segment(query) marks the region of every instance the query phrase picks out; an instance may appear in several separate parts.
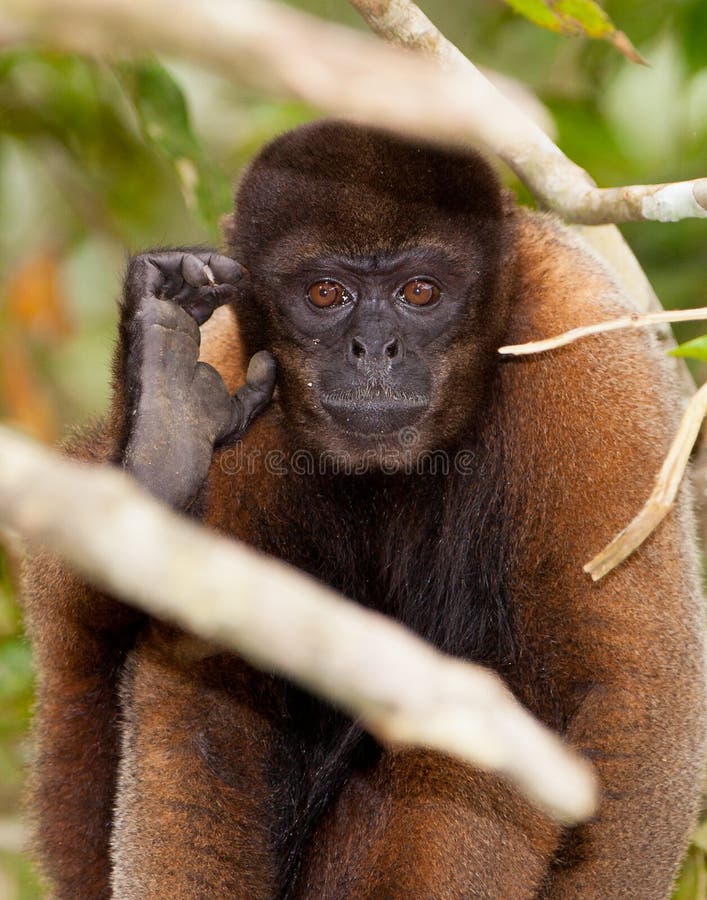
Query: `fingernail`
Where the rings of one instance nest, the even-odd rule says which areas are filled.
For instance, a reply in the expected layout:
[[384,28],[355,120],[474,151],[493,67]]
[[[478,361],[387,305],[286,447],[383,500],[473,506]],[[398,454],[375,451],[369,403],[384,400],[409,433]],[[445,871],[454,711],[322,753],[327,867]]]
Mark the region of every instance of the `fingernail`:
[[212,287],[216,285],[216,281],[212,270],[208,264],[203,264],[203,270],[209,282]]

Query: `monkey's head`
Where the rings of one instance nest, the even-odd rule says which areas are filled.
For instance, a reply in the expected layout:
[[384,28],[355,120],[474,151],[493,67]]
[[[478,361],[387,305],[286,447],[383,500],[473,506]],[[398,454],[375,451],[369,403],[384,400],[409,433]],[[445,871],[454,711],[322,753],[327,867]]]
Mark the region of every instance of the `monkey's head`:
[[411,141],[386,132],[335,121],[321,121],[283,135],[264,148],[246,172],[236,198],[236,213],[226,229],[231,252],[250,272],[250,283],[236,311],[247,352],[268,348],[277,360],[280,404],[290,430],[304,446],[369,458],[402,448],[418,453],[448,447],[473,420],[495,365],[494,356],[508,322],[513,220],[494,171],[479,155]]

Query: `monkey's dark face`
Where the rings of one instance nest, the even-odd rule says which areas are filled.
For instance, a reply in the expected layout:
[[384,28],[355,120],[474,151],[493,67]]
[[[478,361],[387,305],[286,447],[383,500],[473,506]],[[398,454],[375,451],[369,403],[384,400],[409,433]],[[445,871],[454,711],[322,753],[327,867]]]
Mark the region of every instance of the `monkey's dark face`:
[[[297,260],[292,269],[269,274],[259,291],[269,297],[271,345],[279,362],[284,406],[298,427],[321,439],[315,442],[332,450],[408,449],[412,442],[427,450],[442,435],[432,422],[455,416],[445,405],[445,399],[459,375],[452,366],[453,346],[468,319],[469,271],[466,262],[455,260],[443,248],[421,245],[363,257],[339,255]],[[471,354],[466,365],[475,368]]]
[[252,167],[239,193],[234,230],[229,236],[235,255],[251,273],[250,292],[238,312],[247,351],[268,348],[277,359],[279,400],[290,431],[303,445],[361,457],[380,459],[395,450],[409,456],[445,448],[468,423],[489,382],[495,349],[505,326],[508,305],[503,274],[510,229],[494,174],[478,156],[416,146],[384,133],[326,121],[284,136],[264,151]]
[[446,267],[437,253],[424,254],[416,249],[380,259],[357,260],[333,259],[313,262],[297,275],[291,289],[304,303],[288,298],[287,309],[292,328],[313,350],[310,358],[317,360],[312,388],[321,406],[335,425],[361,438],[385,435],[416,423],[430,406],[432,378],[426,347],[444,333],[455,313],[453,304],[442,304],[442,291],[447,292],[450,278],[440,278]]

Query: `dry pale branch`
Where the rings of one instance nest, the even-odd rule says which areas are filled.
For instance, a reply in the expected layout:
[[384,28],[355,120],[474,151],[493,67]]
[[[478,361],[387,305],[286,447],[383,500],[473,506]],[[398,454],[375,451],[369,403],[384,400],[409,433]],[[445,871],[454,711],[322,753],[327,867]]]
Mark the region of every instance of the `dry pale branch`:
[[216,71],[269,92],[297,98],[327,112],[357,118],[406,133],[455,144],[482,141],[482,122],[493,114],[498,91],[483,79],[488,89],[484,97],[468,98],[468,84],[418,55],[385,44],[364,33],[331,23],[270,0],[150,0],[141,4],[114,0],[0,0],[0,23],[7,22],[21,38],[92,55],[113,56],[122,53],[159,52],[183,56]]
[[642,509],[626,528],[621,531],[605,549],[584,566],[584,570],[597,581],[621,563],[645,541],[671,509],[681,483],[691,452],[707,412],[707,384],[704,384],[692,398],[685,411],[678,431],[656,480],[656,485],[650,497]]
[[639,315],[635,314],[578,327],[553,337],[515,345],[506,345],[499,348],[499,354],[516,356],[540,353],[561,347],[586,337],[617,330],[646,327],[652,325],[673,322],[707,320],[707,307],[679,310],[670,310]]
[[[596,185],[586,172],[567,158],[543,131],[503,96],[498,95],[498,112],[489,117],[484,116],[480,126],[484,131],[483,141],[515,171],[523,182],[532,190],[541,203],[567,217],[567,204],[590,192],[597,193]],[[479,95],[487,95],[487,85],[479,70],[452,44],[438,30],[411,0],[350,0],[374,31],[392,42],[429,56],[445,69],[454,71],[467,85],[469,106],[483,116],[484,110],[477,106]],[[612,225],[590,228],[585,225],[576,225],[575,229],[609,264],[628,295],[632,298],[640,311],[663,309],[641,267],[618,229]],[[689,394],[695,391],[690,379]]]
[[[544,133],[505,98],[498,94],[496,115],[482,123],[482,138],[516,173],[543,205],[558,212],[568,221],[592,225],[645,220],[672,221],[689,217],[707,217],[707,177],[677,184],[638,186],[599,190],[587,173],[566,157]],[[486,96],[488,88],[483,75],[453,44],[447,40],[411,0],[349,0],[374,31],[392,42],[424,53],[465,78],[469,89],[469,105],[475,106],[477,95]]]
[[[627,527],[620,532],[603,551],[583,567],[596,581],[616,567],[641,545],[660,523],[672,506],[703,420],[707,414],[707,394],[704,385],[688,402],[678,431],[656,480],[656,486],[643,508]],[[517,345],[507,345],[499,348],[499,354],[516,356],[535,354],[555,349],[589,336],[621,329],[638,328],[669,322],[707,320],[707,307],[683,310],[672,310],[642,315],[636,314],[576,328],[554,337]]]
[[103,589],[216,644],[234,649],[256,666],[281,673],[348,710],[384,742],[429,747],[506,776],[527,796],[562,821],[573,822],[589,816],[595,807],[595,783],[589,767],[519,705],[507,688],[488,670],[446,657],[394,621],[355,605],[293,568],[205,530],[161,506],[115,468],[80,466],[0,427],[0,522],[14,529],[27,540],[55,551]]
[[351,30],[325,22],[270,0],[150,0],[141,4],[114,0],[2,0],[0,30],[30,40],[41,41],[92,55],[131,51],[156,51],[180,54],[233,77],[298,98],[328,112],[353,116],[410,133],[449,142],[481,141],[510,165],[544,205],[561,213],[567,220],[591,224],[648,219],[670,220],[707,213],[705,179],[680,185],[598,190],[589,176],[562,153],[549,137],[486,79],[451,43],[447,42],[414,4],[403,0],[351,0],[374,29],[392,41],[428,52],[451,69],[446,73],[412,55],[396,51]]

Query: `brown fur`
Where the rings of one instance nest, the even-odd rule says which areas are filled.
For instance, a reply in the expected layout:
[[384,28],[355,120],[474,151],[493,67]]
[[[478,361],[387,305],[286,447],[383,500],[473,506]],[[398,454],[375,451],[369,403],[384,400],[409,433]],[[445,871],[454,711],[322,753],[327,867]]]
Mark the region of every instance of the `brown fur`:
[[[513,476],[508,488],[515,551],[510,579],[516,652],[494,661],[521,701],[593,760],[601,781],[601,807],[593,822],[565,834],[498,779],[430,752],[387,752],[366,743],[310,818],[308,839],[284,885],[279,848],[297,846],[295,834],[277,838],[301,780],[332,765],[330,753],[309,761],[334,734],[355,742],[349,723],[293,694],[279,680],[255,672],[237,659],[159,624],[149,623],[90,590],[55,563],[39,558],[28,574],[27,613],[40,677],[34,795],[39,855],[57,898],[110,897],[109,876],[120,900],[171,897],[430,898],[656,898],[667,897],[694,818],[704,761],[705,733],[702,607],[690,512],[684,499],[638,553],[596,585],[580,569],[641,507],[675,427],[678,397],[661,349],[650,335],[622,333],[593,338],[546,355],[501,362],[489,405],[489,439]],[[527,341],[620,312],[625,302],[597,259],[551,217],[518,213],[516,232],[518,261],[511,322],[503,342]],[[277,399],[244,438],[240,467],[233,448],[216,453],[209,480],[206,520],[210,526],[269,549],[262,519],[284,529],[298,510],[287,479],[265,471],[263,453],[290,446]],[[222,314],[201,350],[233,386],[243,379],[244,356],[234,322]],[[111,435],[88,443],[105,460],[114,453]],[[355,582],[335,585],[356,596],[366,591]],[[317,573],[317,553],[299,562]],[[122,706],[121,747],[116,720],[119,692]]]

